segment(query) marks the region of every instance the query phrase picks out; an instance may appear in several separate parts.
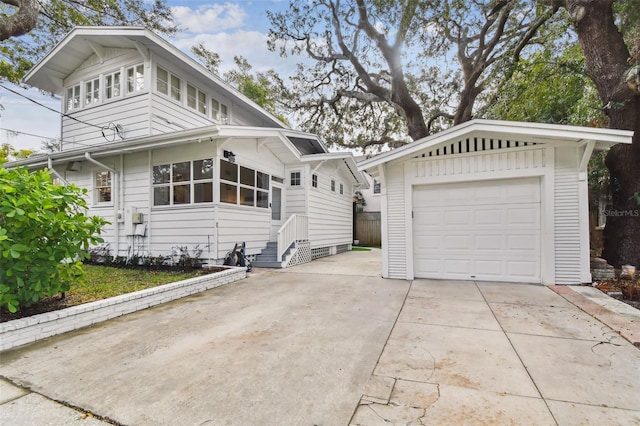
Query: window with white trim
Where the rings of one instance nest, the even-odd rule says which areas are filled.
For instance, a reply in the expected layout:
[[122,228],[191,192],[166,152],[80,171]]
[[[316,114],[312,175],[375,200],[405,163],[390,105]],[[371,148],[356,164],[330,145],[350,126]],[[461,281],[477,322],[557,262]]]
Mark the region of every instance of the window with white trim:
[[85,82],[85,100],[84,104],[89,105],[97,103],[100,101],[100,79],[96,78]]
[[141,64],[126,69],[127,87],[127,94],[132,93],[139,92],[144,90],[144,66]]
[[270,176],[265,173],[221,159],[220,162],[220,201],[229,204],[235,204],[253,207],[265,208],[269,208],[269,194]]
[[94,204],[106,204],[112,202],[112,177],[110,171],[98,171],[94,173]]
[[382,193],[381,192],[381,186],[380,182],[374,179],[373,189],[373,193],[376,194]]
[[211,101],[211,118],[222,123],[227,124],[228,120],[228,110],[227,106],[221,103],[217,100],[212,98]]
[[331,191],[334,192],[335,192],[336,188],[336,184],[335,180],[332,179],[331,182]]
[[174,100],[178,102],[182,102],[182,80],[177,76],[169,72],[158,66],[156,74],[156,90],[161,93],[168,96]]
[[317,188],[318,188],[318,176],[316,174],[312,174],[312,187]]
[[187,105],[203,114],[207,114],[206,107],[206,94],[190,84],[187,84]]
[[339,191],[340,195],[343,195],[344,193],[344,187],[342,183],[340,183],[339,187]]
[[153,167],[152,179],[153,187],[153,200],[154,206],[159,206],[193,204],[208,203],[213,202],[213,160],[212,158],[198,160],[181,162],[158,165]]
[[121,81],[120,77],[121,77],[120,71],[118,71],[113,73],[105,75],[104,88],[104,99],[106,100],[116,98],[120,96],[121,92]]
[[299,171],[292,171],[290,174],[290,186],[300,186],[301,184],[301,172]]
[[80,101],[80,83],[71,87],[67,88],[66,95],[66,110],[69,111],[77,109],[81,106]]

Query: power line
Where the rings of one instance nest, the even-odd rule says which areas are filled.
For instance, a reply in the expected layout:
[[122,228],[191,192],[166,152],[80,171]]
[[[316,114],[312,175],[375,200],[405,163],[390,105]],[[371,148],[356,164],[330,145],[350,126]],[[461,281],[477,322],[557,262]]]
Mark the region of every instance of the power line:
[[46,109],[61,115],[61,116],[69,118],[83,124],[103,130],[103,126],[99,126],[79,119],[68,114],[59,111],[30,98],[27,96],[2,84],[0,86],[6,90],[23,98],[33,103]]
[[4,128],[0,128],[0,130],[2,130],[16,134],[18,134],[46,139],[59,139],[58,135],[54,137],[49,136],[45,136],[39,135],[34,134],[16,130]]

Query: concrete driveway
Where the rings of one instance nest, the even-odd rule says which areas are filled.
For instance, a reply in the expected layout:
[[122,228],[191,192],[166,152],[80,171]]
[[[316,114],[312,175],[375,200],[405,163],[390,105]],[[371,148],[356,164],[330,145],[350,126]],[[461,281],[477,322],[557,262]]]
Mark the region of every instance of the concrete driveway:
[[[559,295],[542,286],[423,280],[411,282],[380,279],[380,252],[350,252],[280,271],[256,271],[246,280],[2,354],[0,364],[0,424],[101,424],[51,400],[127,425],[234,425],[463,424],[640,424],[640,351]],[[54,421],[52,406],[69,410],[71,420]]]

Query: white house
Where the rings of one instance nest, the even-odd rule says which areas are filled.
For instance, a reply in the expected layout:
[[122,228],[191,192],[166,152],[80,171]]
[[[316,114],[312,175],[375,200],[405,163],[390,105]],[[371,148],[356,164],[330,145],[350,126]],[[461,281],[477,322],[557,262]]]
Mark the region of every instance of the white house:
[[587,172],[587,163],[594,150],[607,149],[615,143],[631,143],[632,132],[615,130],[528,123],[474,120],[361,162],[358,169],[368,172],[381,183],[383,277],[404,279],[431,278],[561,284],[590,283]]
[[284,266],[349,249],[352,242],[352,197],[354,189],[368,186],[350,153],[329,153],[325,145],[314,135],[293,130],[159,36],[144,28],[118,27],[78,27],[73,30],[25,76],[24,83],[61,96],[63,104],[61,152],[37,155],[9,165],[51,169],[58,178],[89,190],[90,214],[103,216],[111,223],[102,234],[114,255],[168,255],[177,247],[203,248],[202,257],[219,264],[236,242],[246,242],[246,255],[257,256],[269,246],[270,253],[263,265]]

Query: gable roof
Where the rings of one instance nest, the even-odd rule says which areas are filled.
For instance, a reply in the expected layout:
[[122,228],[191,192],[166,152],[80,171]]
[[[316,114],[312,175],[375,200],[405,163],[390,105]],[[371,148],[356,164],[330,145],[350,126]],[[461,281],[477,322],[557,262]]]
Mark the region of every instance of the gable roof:
[[588,141],[595,141],[595,150],[605,150],[616,143],[630,143],[634,132],[625,130],[607,129],[540,123],[516,122],[492,120],[481,120],[477,119],[466,122],[430,136],[417,140],[399,148],[383,153],[357,163],[360,171],[374,169],[380,165],[395,161],[400,161],[427,153],[433,155],[442,147],[446,152],[447,146],[455,145],[459,142],[476,139],[503,141],[507,142],[505,147],[514,144],[564,144],[571,143],[575,144]]
[[80,26],[74,28],[25,75],[23,79],[24,83],[55,94],[62,94],[64,89],[64,79],[72,73],[94,54],[101,58],[106,48],[121,48],[136,49],[147,64],[153,54],[172,62],[181,64],[191,72],[206,80],[219,91],[230,98],[243,103],[271,125],[282,128],[290,128],[288,126],[227,83],[218,76],[210,72],[201,64],[152,31],[142,27],[120,27],[116,26],[100,27],[86,27]]

